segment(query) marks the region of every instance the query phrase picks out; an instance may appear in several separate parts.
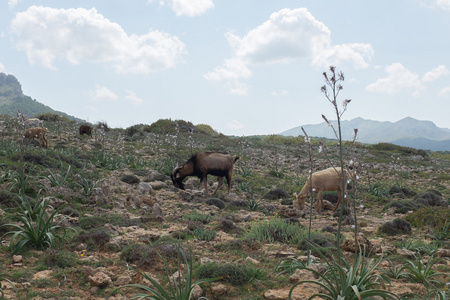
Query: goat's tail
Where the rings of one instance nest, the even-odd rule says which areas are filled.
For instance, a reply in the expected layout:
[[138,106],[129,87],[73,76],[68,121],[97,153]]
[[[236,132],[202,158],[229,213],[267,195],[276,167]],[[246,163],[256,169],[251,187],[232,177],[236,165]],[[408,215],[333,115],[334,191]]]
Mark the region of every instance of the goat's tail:
[[234,160],[234,163],[236,163],[236,162],[239,158],[239,156],[236,156]]

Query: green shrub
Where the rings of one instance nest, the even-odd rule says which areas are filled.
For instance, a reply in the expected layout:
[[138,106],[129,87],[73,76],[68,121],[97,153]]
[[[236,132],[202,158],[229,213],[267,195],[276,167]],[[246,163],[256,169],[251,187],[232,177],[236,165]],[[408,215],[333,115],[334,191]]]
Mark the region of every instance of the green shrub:
[[261,280],[266,278],[266,274],[263,270],[247,266],[248,265],[230,263],[224,264],[212,263],[208,263],[200,266],[196,273],[199,279],[208,278],[221,278],[221,281],[228,282],[234,286],[241,286],[250,282],[255,279]]
[[333,234],[325,232],[312,232],[310,237],[309,240],[307,235],[303,235],[298,244],[298,248],[302,250],[309,250],[308,246],[309,242],[321,248],[327,249],[334,248],[336,243],[335,242],[335,238]]
[[153,247],[143,244],[133,244],[124,248],[121,253],[120,258],[125,261],[131,263],[135,264],[139,267],[149,267],[153,265],[158,261],[159,257],[158,253]]
[[407,221],[403,219],[399,218],[395,219],[391,222],[387,222],[385,223],[379,227],[379,231],[384,234],[390,235],[405,234],[411,234],[411,224]]
[[89,250],[99,249],[100,248],[110,241],[110,235],[105,228],[94,228],[85,232],[81,232],[78,238],[79,242],[87,244]]
[[396,208],[395,209],[394,212],[396,213],[400,213],[404,214],[410,211],[415,211],[425,206],[424,204],[417,201],[413,199],[401,199],[399,200],[391,201],[382,209],[386,210],[392,207]]
[[206,224],[214,220],[214,217],[208,214],[204,214],[200,213],[196,210],[195,210],[184,216],[182,217],[186,220],[197,222],[197,221],[202,223],[205,224]]
[[289,243],[293,243],[295,244],[299,242],[303,234],[304,230],[301,226],[287,222],[281,219],[272,219],[266,223],[265,221],[254,224],[250,229],[245,235],[245,239],[254,239],[261,242],[274,243],[272,242]]
[[59,267],[60,268],[67,268],[74,267],[77,265],[77,261],[76,257],[74,253],[70,251],[65,251],[53,249],[48,249],[44,251],[43,259],[47,268],[51,268],[55,266]]
[[207,135],[208,136],[218,136],[219,134],[218,132],[214,130],[211,126],[204,124],[199,124],[195,126],[195,128],[196,132]]
[[203,228],[197,228],[193,230],[193,232],[194,236],[199,240],[205,241],[209,241],[213,240],[216,236],[217,235],[215,231],[214,230],[210,230]]
[[138,184],[140,183],[140,179],[134,175],[130,174],[126,174],[128,175],[124,175],[119,179],[123,182],[130,184]]
[[438,229],[443,228],[446,222],[446,221],[450,219],[450,208],[446,207],[442,207],[438,209],[431,207],[424,207],[404,217],[412,226],[418,227],[429,226]]

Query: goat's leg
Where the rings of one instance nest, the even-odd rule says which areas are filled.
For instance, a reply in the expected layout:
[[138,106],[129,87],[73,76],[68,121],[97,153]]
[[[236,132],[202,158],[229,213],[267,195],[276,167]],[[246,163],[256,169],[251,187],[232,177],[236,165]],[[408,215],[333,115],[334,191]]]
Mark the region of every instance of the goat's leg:
[[322,191],[318,191],[317,201],[316,206],[316,210],[319,210],[323,208],[323,198]]
[[207,175],[203,175],[205,176],[201,176],[201,181],[200,185],[202,189],[202,185],[203,186],[206,194],[208,194],[208,191],[207,186],[208,188],[207,181]]
[[231,185],[231,179],[232,177],[230,173],[226,176],[226,178],[228,185],[228,194],[230,193]]
[[222,176],[218,176],[218,185],[215,191],[214,191],[212,195],[215,195],[216,193],[223,184],[223,178]]
[[338,200],[335,207],[333,208],[333,212],[335,212],[338,208],[342,200],[342,191],[338,189]]

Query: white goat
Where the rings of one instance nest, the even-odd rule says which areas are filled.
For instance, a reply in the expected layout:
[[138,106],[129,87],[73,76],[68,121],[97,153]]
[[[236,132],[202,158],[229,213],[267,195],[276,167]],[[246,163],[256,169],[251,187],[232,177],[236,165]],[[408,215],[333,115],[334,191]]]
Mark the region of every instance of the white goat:
[[[318,194],[317,198],[316,209],[318,210],[323,208],[323,198],[322,191],[338,191],[338,201],[333,211],[337,209],[342,200],[342,173],[340,167],[336,168],[332,167],[321,171],[315,172],[307,179],[305,184],[300,193],[301,194],[294,193],[295,200],[293,204],[295,208],[304,209],[305,201],[306,196],[311,192],[310,183],[312,180],[312,192]],[[344,170],[345,177],[345,185],[344,190],[346,190],[347,182],[348,178],[350,178],[350,173],[346,170]],[[345,202],[348,207],[348,201],[346,197]]]
[[30,118],[25,121],[25,123],[26,125],[41,126],[43,125],[43,121],[37,118]]

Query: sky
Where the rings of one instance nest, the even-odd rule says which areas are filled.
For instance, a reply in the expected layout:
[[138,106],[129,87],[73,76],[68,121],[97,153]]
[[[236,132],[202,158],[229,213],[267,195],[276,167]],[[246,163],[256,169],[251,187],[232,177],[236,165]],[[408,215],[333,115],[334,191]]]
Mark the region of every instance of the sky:
[[22,85],[23,93],[54,109],[93,123],[106,122],[110,127],[123,128],[138,124],[150,124],[160,119],[185,120],[196,124],[206,124],[226,135],[242,136],[264,134],[277,134],[298,126],[323,122],[322,113],[330,120],[336,119],[333,107],[321,91],[324,81],[323,73],[333,66],[344,73],[343,89],[338,98],[339,108],[344,100],[351,99],[341,119],[348,120],[359,117],[372,120],[395,122],[407,117],[434,122],[439,127],[450,129],[450,0],[379,0],[375,1],[325,0],[93,0],[62,1],[1,0],[0,5],[0,72],[14,75]]

